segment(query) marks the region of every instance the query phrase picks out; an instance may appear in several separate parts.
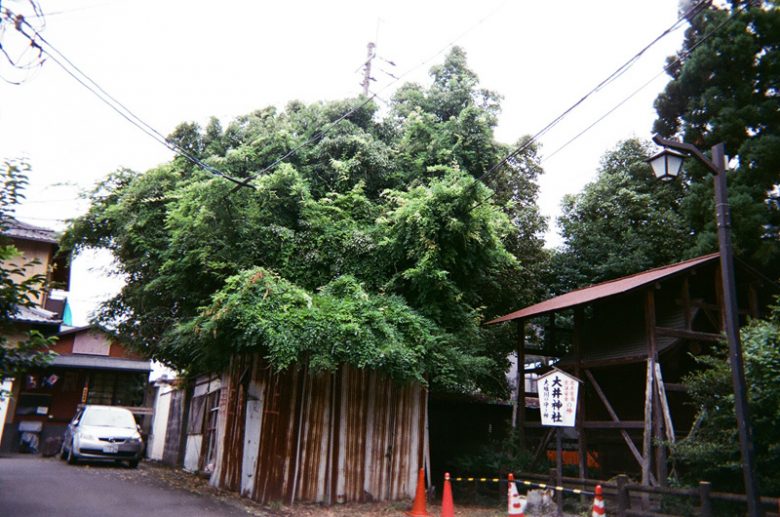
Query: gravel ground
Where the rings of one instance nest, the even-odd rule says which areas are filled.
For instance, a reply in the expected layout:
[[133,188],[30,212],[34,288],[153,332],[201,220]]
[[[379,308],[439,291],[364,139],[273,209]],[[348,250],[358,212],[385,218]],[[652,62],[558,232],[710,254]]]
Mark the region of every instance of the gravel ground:
[[[157,479],[173,487],[203,494],[208,494],[226,503],[243,507],[249,514],[259,516],[310,517],[369,517],[392,516],[401,517],[411,508],[411,502],[400,501],[380,503],[345,504],[328,507],[316,504],[298,504],[293,507],[282,505],[261,505],[233,493],[218,489],[209,485],[207,480],[178,469],[174,469],[147,461],[136,471],[127,470],[119,474],[129,477],[137,476]],[[456,516],[485,517],[497,517],[506,515],[505,509],[494,507],[456,507],[455,512]],[[441,506],[428,504],[427,510],[433,517],[441,514]]]
[[[298,504],[293,507],[282,505],[270,505],[264,506],[230,492],[213,488],[206,480],[181,470],[146,462],[137,473],[144,476],[153,476],[174,487],[190,490],[197,493],[206,493],[225,502],[243,507],[249,514],[261,516],[306,517],[312,516],[325,517],[403,517],[411,507],[411,501],[400,501],[380,503],[356,503],[336,505],[329,507],[316,504]],[[461,506],[456,503],[455,515],[466,517],[503,517],[507,515],[506,508],[498,505],[490,506]],[[441,505],[427,504],[427,510],[432,517],[441,515]],[[577,514],[566,513],[563,517],[577,517]],[[132,476],[132,471],[126,471]]]

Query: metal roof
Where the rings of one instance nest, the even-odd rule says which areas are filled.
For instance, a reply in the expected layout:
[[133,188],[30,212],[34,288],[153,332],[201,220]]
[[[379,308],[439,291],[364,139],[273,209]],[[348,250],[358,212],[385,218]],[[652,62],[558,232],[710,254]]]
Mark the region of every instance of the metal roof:
[[19,239],[56,244],[58,244],[58,233],[52,230],[22,222],[12,218],[8,218],[4,222],[2,234],[8,237]]
[[671,265],[657,268],[573,291],[524,308],[492,320],[486,324],[492,324],[538,316],[582,305],[613,296],[629,292],[696,267],[702,264],[719,260],[719,253],[713,253]]
[[147,372],[151,371],[151,362],[148,360],[133,360],[103,356],[89,355],[59,355],[55,357],[49,365],[50,366],[69,368],[87,368],[139,372]]
[[27,307],[20,305],[16,305],[16,312],[12,317],[12,321],[18,323],[48,324],[59,325],[61,321],[58,314],[38,307]]
[[[612,328],[606,322],[612,318],[608,314],[590,323],[583,332],[581,362],[582,367],[596,367],[599,363],[606,364],[639,362],[647,360],[648,349],[646,332],[640,318],[638,319],[629,317],[618,329]],[[656,315],[656,325],[661,327],[682,330],[686,329],[685,314],[674,307],[661,305]],[[656,346],[658,353],[662,354],[684,340],[676,337],[656,335]],[[573,366],[577,363],[576,355],[572,352],[564,356],[555,366],[562,368]],[[699,309],[693,309],[691,317],[695,320],[699,314]]]

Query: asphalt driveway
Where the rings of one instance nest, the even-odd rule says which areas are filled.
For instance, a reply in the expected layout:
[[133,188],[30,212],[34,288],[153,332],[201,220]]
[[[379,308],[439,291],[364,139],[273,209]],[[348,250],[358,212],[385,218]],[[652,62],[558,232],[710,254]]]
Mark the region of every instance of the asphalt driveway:
[[71,466],[55,458],[44,458],[28,455],[0,457],[0,517],[78,517],[103,516],[118,517],[131,516],[166,517],[170,516],[225,517],[255,515],[268,515],[237,503],[229,498],[222,499],[211,494],[205,494],[200,490],[188,490],[186,483],[178,483],[166,479],[165,470],[142,463],[138,469],[104,464],[92,464]]

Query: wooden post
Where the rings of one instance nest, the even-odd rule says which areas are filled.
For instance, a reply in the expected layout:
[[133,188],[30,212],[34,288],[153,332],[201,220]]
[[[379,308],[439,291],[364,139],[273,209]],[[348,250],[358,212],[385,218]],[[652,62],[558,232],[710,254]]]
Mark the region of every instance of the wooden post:
[[653,385],[652,360],[648,358],[647,365],[645,399],[644,412],[644,424],[642,464],[642,485],[649,485],[651,456],[651,433],[652,405]]
[[548,472],[548,485],[552,487],[556,486],[557,472],[556,468],[550,468]]
[[524,369],[525,357],[525,321],[520,319],[517,323],[517,347],[516,351],[517,367],[516,384],[517,382],[517,390],[515,406],[515,427],[520,444],[525,448],[525,407],[526,403],[525,396],[525,373]]
[[[656,475],[660,486],[666,486],[666,481],[668,476],[667,465],[667,460],[666,449],[663,443],[665,438],[663,430],[662,410],[660,396],[656,393],[653,398],[653,433],[655,442],[655,457]],[[657,379],[655,376],[659,366],[659,362],[655,362],[654,367],[654,384],[653,389],[657,388]]]
[[751,283],[748,288],[748,313],[752,319],[758,319],[760,316],[760,307],[758,297],[758,291],[755,283]]
[[626,486],[628,481],[626,474],[621,474],[617,476],[617,481],[618,517],[626,517],[626,512],[630,507],[630,497]]
[[[650,484],[651,457],[653,449],[652,442],[653,435],[657,439],[663,439],[660,418],[656,418],[660,413],[660,405],[653,395],[655,388],[655,365],[657,360],[656,325],[654,286],[650,286],[646,291],[644,312],[645,318],[645,328],[647,344],[647,366],[644,417],[645,418],[643,448],[642,483],[646,485]],[[661,485],[665,485],[666,475],[666,461],[665,452],[662,447],[656,447],[655,451],[656,474],[657,480]]]
[[666,390],[662,375],[661,367],[659,363],[656,363],[655,377],[657,392],[663,414],[664,422],[664,426],[666,433],[666,438],[670,443],[674,444],[676,440],[673,423],[667,397]]
[[[584,409],[585,383],[583,382],[580,387],[577,403],[577,415],[575,424],[578,438],[579,460],[579,477],[583,479],[587,479],[587,443],[583,423],[585,418]],[[581,356],[582,358],[581,340],[583,320],[583,310],[580,306],[574,309],[574,327],[573,342],[576,362],[575,367],[575,375],[578,379],[582,379]]]
[[[562,434],[563,430],[560,426],[556,428],[556,481],[555,486],[558,487],[562,486]],[[558,511],[558,515],[563,515],[563,491],[555,490]]]
[[711,483],[702,480],[699,484],[700,506],[700,515],[703,517],[712,517],[713,513],[711,497],[710,498],[711,490]]
[[690,293],[689,278],[687,274],[683,279],[682,292],[682,304],[684,313],[685,325],[685,330],[692,330],[692,319],[690,297]]

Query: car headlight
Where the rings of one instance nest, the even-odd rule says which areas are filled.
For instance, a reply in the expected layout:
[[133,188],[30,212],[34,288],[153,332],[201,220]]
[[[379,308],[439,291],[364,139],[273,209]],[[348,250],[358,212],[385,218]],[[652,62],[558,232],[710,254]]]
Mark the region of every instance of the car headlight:
[[142,437],[140,435],[130,438],[130,441],[138,443],[142,442]]
[[96,440],[95,436],[92,435],[88,433],[79,433],[79,439],[83,440],[87,440],[94,441]]

